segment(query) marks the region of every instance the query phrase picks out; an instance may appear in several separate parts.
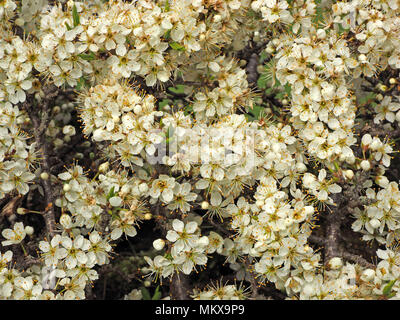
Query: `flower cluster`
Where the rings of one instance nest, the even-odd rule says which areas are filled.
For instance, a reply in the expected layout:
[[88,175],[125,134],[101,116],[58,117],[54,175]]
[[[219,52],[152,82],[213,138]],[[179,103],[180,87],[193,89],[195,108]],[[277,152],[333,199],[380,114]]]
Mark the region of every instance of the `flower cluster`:
[[[91,284],[102,276],[99,267],[111,263],[110,269],[121,267],[110,258],[126,244],[136,258],[128,261],[136,271],[126,276],[149,287],[152,283],[137,276],[147,276],[156,281],[168,278],[172,298],[185,298],[188,291],[193,299],[247,299],[251,297],[244,284],[218,284],[173,293],[178,278],[185,287],[192,272],[219,272],[214,261],[226,261],[238,280],[251,284],[252,298],[271,298],[256,284],[272,284],[288,299],[399,299],[400,258],[397,243],[400,239],[400,199],[397,150],[400,133],[399,73],[400,65],[400,6],[398,1],[362,0],[339,1],[271,0],[156,0],[59,2],[2,0],[0,4],[0,220],[1,246],[8,250],[0,253],[0,299],[86,299]],[[358,251],[365,241],[374,243],[376,263],[342,245],[350,238]],[[148,298],[148,291],[131,288],[120,297],[127,300]],[[154,297],[168,296],[162,282]],[[141,250],[136,252],[128,238],[134,238]],[[142,222],[149,232],[139,236]],[[45,221],[36,224],[31,212]]]

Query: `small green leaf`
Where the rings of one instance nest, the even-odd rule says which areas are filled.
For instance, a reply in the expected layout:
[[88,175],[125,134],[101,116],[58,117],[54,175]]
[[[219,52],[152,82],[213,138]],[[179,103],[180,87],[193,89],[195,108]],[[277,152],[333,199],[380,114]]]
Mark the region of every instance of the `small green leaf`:
[[165,12],[171,11],[170,10],[170,5],[169,0],[166,0],[165,7]]
[[184,90],[185,86],[183,85],[178,84],[175,88],[173,87],[168,87],[168,90],[176,94],[184,94]]
[[157,286],[157,287],[154,294],[152,298],[152,300],[160,300],[161,296],[161,292],[159,290],[159,286]]
[[115,195],[114,191],[115,187],[113,186],[110,190],[107,196],[107,201]]
[[92,52],[88,53],[90,54],[86,54],[84,53],[78,54],[78,56],[85,60],[90,61],[95,59],[95,54]]
[[172,49],[179,51],[185,51],[185,47],[182,45],[176,42],[170,42],[169,44]]
[[79,13],[78,13],[76,5],[74,5],[72,9],[73,22],[74,26],[75,27],[79,25],[80,24],[80,20]]
[[68,31],[73,29],[71,28],[73,27],[69,26],[69,25],[66,21],[65,24]]
[[398,279],[396,279],[391,281],[384,287],[383,292],[383,294],[388,297],[391,297],[391,291],[394,285],[397,280]]
[[164,39],[168,40],[170,37],[171,30],[167,30],[169,31],[166,31],[164,35]]
[[152,300],[149,292],[145,287],[142,287],[141,290],[142,296],[144,301],[145,300]]
[[267,85],[267,78],[261,75],[258,79],[257,82],[257,84],[258,88],[262,89],[266,89]]
[[290,85],[286,83],[284,86],[285,91],[289,97],[291,94],[291,86]]
[[79,91],[84,87],[86,82],[85,81],[84,77],[81,77],[78,81],[76,86],[76,90]]

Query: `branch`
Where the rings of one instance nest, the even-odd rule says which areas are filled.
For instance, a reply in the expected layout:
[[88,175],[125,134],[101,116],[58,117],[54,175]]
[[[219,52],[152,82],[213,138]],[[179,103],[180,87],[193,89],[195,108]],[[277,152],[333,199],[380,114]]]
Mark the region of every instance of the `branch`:
[[[190,289],[189,280],[189,276],[182,273],[175,272],[172,277],[170,284],[170,296],[172,300],[190,300],[189,293]],[[155,219],[158,226],[161,230],[164,236],[167,234],[168,230],[166,220],[167,214],[165,208],[158,204],[154,208],[154,214],[160,218]]]
[[190,299],[189,294],[189,278],[188,276],[181,273],[175,273],[172,278],[171,280],[170,289],[170,295],[172,300],[188,300]]
[[342,256],[346,259],[361,266],[372,269],[376,269],[376,266],[365,259],[358,255],[349,253],[347,252],[343,252]]
[[[44,88],[45,94],[45,98],[41,101],[42,111],[41,117],[39,117],[39,107],[36,106],[27,99],[23,106],[31,119],[34,128],[33,133],[37,147],[41,154],[41,164],[42,170],[50,175],[49,150],[45,137],[45,133],[49,119],[48,114],[50,101],[58,95],[58,90],[54,89]],[[43,216],[45,220],[47,231],[52,238],[56,233],[56,227],[54,205],[55,197],[53,192],[54,190],[50,179],[42,180],[45,197],[46,207]]]

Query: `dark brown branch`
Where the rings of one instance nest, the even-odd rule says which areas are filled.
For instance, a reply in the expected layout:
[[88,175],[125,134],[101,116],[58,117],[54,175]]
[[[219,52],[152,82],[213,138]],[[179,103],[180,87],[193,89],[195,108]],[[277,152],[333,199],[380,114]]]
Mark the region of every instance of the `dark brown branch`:
[[[31,101],[27,99],[27,101],[22,105],[27,112],[33,124],[33,133],[37,148],[41,154],[41,167],[43,172],[47,172],[50,176],[49,149],[45,136],[45,132],[49,121],[49,108],[50,102],[59,94],[57,89],[44,88],[45,93],[45,97],[41,102],[41,108],[33,104],[31,96]],[[53,187],[50,179],[42,180],[45,197],[46,206],[43,215],[48,233],[52,238],[56,233],[56,227],[54,205],[55,198],[54,193],[54,187]],[[42,112],[40,118],[39,114],[39,108]]]

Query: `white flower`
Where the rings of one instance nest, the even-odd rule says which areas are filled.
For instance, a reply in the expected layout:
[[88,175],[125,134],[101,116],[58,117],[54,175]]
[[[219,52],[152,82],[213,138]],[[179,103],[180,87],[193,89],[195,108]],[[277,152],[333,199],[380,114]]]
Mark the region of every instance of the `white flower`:
[[5,246],[11,245],[13,244],[17,244],[23,241],[26,235],[26,232],[22,222],[17,222],[16,224],[15,222],[13,229],[4,229],[2,232],[2,236],[8,240],[2,241],[2,245]]
[[193,221],[189,222],[185,226],[184,222],[177,219],[174,219],[172,224],[173,230],[168,230],[166,239],[174,243],[172,249],[175,255],[183,251],[189,250],[196,245],[196,241],[198,237],[194,233],[198,227],[197,223]]
[[173,197],[173,189],[175,185],[175,179],[166,175],[160,175],[159,178],[153,181],[151,189],[150,188],[149,193],[152,198],[156,198],[161,197],[162,200],[168,203],[172,201]]

